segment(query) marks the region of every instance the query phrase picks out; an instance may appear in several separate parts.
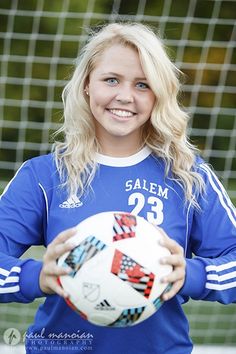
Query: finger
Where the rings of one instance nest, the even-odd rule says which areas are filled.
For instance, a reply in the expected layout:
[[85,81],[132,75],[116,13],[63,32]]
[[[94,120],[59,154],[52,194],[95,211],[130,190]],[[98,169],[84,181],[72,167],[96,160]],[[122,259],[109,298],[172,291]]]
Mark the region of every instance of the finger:
[[71,274],[69,273],[73,271],[72,270],[69,266],[65,267],[61,267],[56,264],[57,263],[50,263],[46,264],[43,268],[43,271],[45,276],[55,276],[66,275]]
[[164,238],[159,241],[160,245],[169,249],[169,251],[173,254],[183,254],[183,248],[174,240],[166,236],[167,237],[162,237]]
[[68,229],[64,231],[63,230],[60,234],[59,232],[58,236],[50,243],[54,245],[63,243],[67,241],[69,239],[76,234],[77,230],[77,228],[75,227]]
[[162,296],[162,300],[165,301],[169,300],[175,296],[179,291],[182,288],[183,284],[180,280],[179,282],[174,283],[172,286],[169,291],[165,292]]
[[162,283],[174,283],[181,280],[182,281],[184,281],[185,275],[185,270],[182,268],[176,268],[175,270],[168,275],[164,276],[161,280]]
[[186,261],[185,260],[183,256],[179,254],[173,254],[169,256],[166,256],[160,259],[160,263],[164,265],[165,264],[172,265],[174,267],[181,267],[185,268]]
[[52,288],[52,291],[60,296],[62,296],[64,298],[68,298],[69,295],[63,288],[60,284],[60,282],[57,277],[50,279],[50,283],[49,286],[51,290]]
[[169,237],[163,229],[157,226],[156,227],[159,231],[161,233],[162,237],[159,242],[161,246],[163,246],[167,248],[172,252],[170,253],[176,253],[175,250],[179,250],[179,252],[182,252],[182,248],[176,241]]
[[48,246],[48,248],[45,254],[44,261],[55,260],[56,260],[61,256],[67,252],[71,251],[72,249],[76,247],[76,244],[72,242],[66,242],[68,243],[57,244],[52,245],[52,244]]

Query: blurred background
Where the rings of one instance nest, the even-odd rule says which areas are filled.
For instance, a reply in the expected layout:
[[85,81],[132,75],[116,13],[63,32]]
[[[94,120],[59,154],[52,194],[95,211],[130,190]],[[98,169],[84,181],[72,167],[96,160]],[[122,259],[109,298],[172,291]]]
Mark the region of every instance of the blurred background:
[[[24,160],[50,151],[52,142],[51,134],[60,126],[62,115],[61,91],[73,72],[74,61],[85,41],[89,27],[115,21],[136,21],[151,25],[164,39],[170,56],[177,66],[186,76],[180,103],[191,113],[189,132],[192,142],[197,145],[206,161],[212,164],[218,176],[226,188],[233,202],[236,202],[236,159],[235,154],[236,140],[235,95],[236,73],[235,29],[236,1],[211,0],[51,0],[0,0],[0,189],[2,191]],[[236,352],[236,305],[223,306],[219,304],[190,301],[184,308],[190,321],[191,336],[196,344],[220,345],[235,347]],[[7,328],[14,327],[23,333],[33,319],[35,311],[41,300],[37,300],[32,305],[14,304],[0,304],[0,341],[4,341],[2,335]],[[24,256],[41,257],[44,249],[37,250],[33,248]]]

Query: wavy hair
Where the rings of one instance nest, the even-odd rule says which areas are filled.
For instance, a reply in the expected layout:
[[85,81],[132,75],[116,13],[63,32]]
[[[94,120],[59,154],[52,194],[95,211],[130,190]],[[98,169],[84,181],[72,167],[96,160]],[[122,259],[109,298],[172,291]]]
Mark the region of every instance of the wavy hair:
[[170,176],[184,188],[186,201],[190,201],[197,207],[197,203],[194,191],[200,192],[205,188],[202,178],[195,170],[194,166],[196,150],[194,146],[188,141],[186,132],[189,116],[181,107],[178,102],[178,96],[181,87],[180,82],[181,73],[168,57],[162,41],[148,26],[136,23],[113,23],[102,27],[99,31],[91,31],[89,38],[76,61],[76,67],[71,79],[65,87],[62,94],[62,99],[64,106],[64,122],[61,128],[57,131],[56,136],[63,133],[63,141],[56,141],[54,145],[55,160],[63,186],[67,188],[70,195],[77,193],[81,196],[91,184],[97,169],[95,155],[99,150],[99,144],[96,138],[93,118],[90,110],[88,98],[84,91],[91,72],[95,67],[105,50],[115,44],[120,44],[131,47],[137,50],[143,71],[152,90],[156,97],[156,101],[149,121],[144,126],[142,132],[143,143],[150,147],[154,154],[164,159],[166,168],[166,175]]

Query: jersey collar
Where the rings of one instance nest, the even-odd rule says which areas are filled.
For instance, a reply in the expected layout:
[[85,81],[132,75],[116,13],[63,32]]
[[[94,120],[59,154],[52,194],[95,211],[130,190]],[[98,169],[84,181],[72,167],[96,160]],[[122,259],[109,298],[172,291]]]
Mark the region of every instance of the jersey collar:
[[113,157],[105,155],[98,153],[96,153],[96,160],[99,164],[114,167],[126,167],[138,164],[139,163],[145,159],[150,155],[152,151],[149,147],[145,146],[145,147],[135,154],[127,157]]

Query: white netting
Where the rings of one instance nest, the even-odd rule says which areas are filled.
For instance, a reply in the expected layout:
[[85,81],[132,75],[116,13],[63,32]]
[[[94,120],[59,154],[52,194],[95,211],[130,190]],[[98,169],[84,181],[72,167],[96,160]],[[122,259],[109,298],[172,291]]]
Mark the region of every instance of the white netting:
[[[170,53],[177,65],[187,76],[184,87],[183,104],[193,113],[189,129],[193,141],[201,149],[203,157],[212,164],[232,197],[236,199],[236,161],[235,156],[236,134],[235,101],[236,66],[235,61],[235,24],[236,2],[220,0],[142,0],[136,1],[114,0],[11,0],[0,0],[0,7],[0,139],[0,190],[4,187],[24,160],[36,155],[43,154],[50,150],[50,135],[59,126],[62,108],[61,99],[61,91],[72,71],[74,60],[86,37],[86,28],[96,25],[117,20],[130,20],[141,21],[159,29],[160,34],[164,37]],[[235,307],[226,307],[217,305],[196,303],[187,307],[191,324],[193,338],[202,343],[215,343],[219,337],[222,343],[236,343],[236,332],[233,320],[235,316]],[[11,326],[17,325],[21,332],[25,330],[34,313],[34,306],[10,304],[0,306],[0,332]]]

